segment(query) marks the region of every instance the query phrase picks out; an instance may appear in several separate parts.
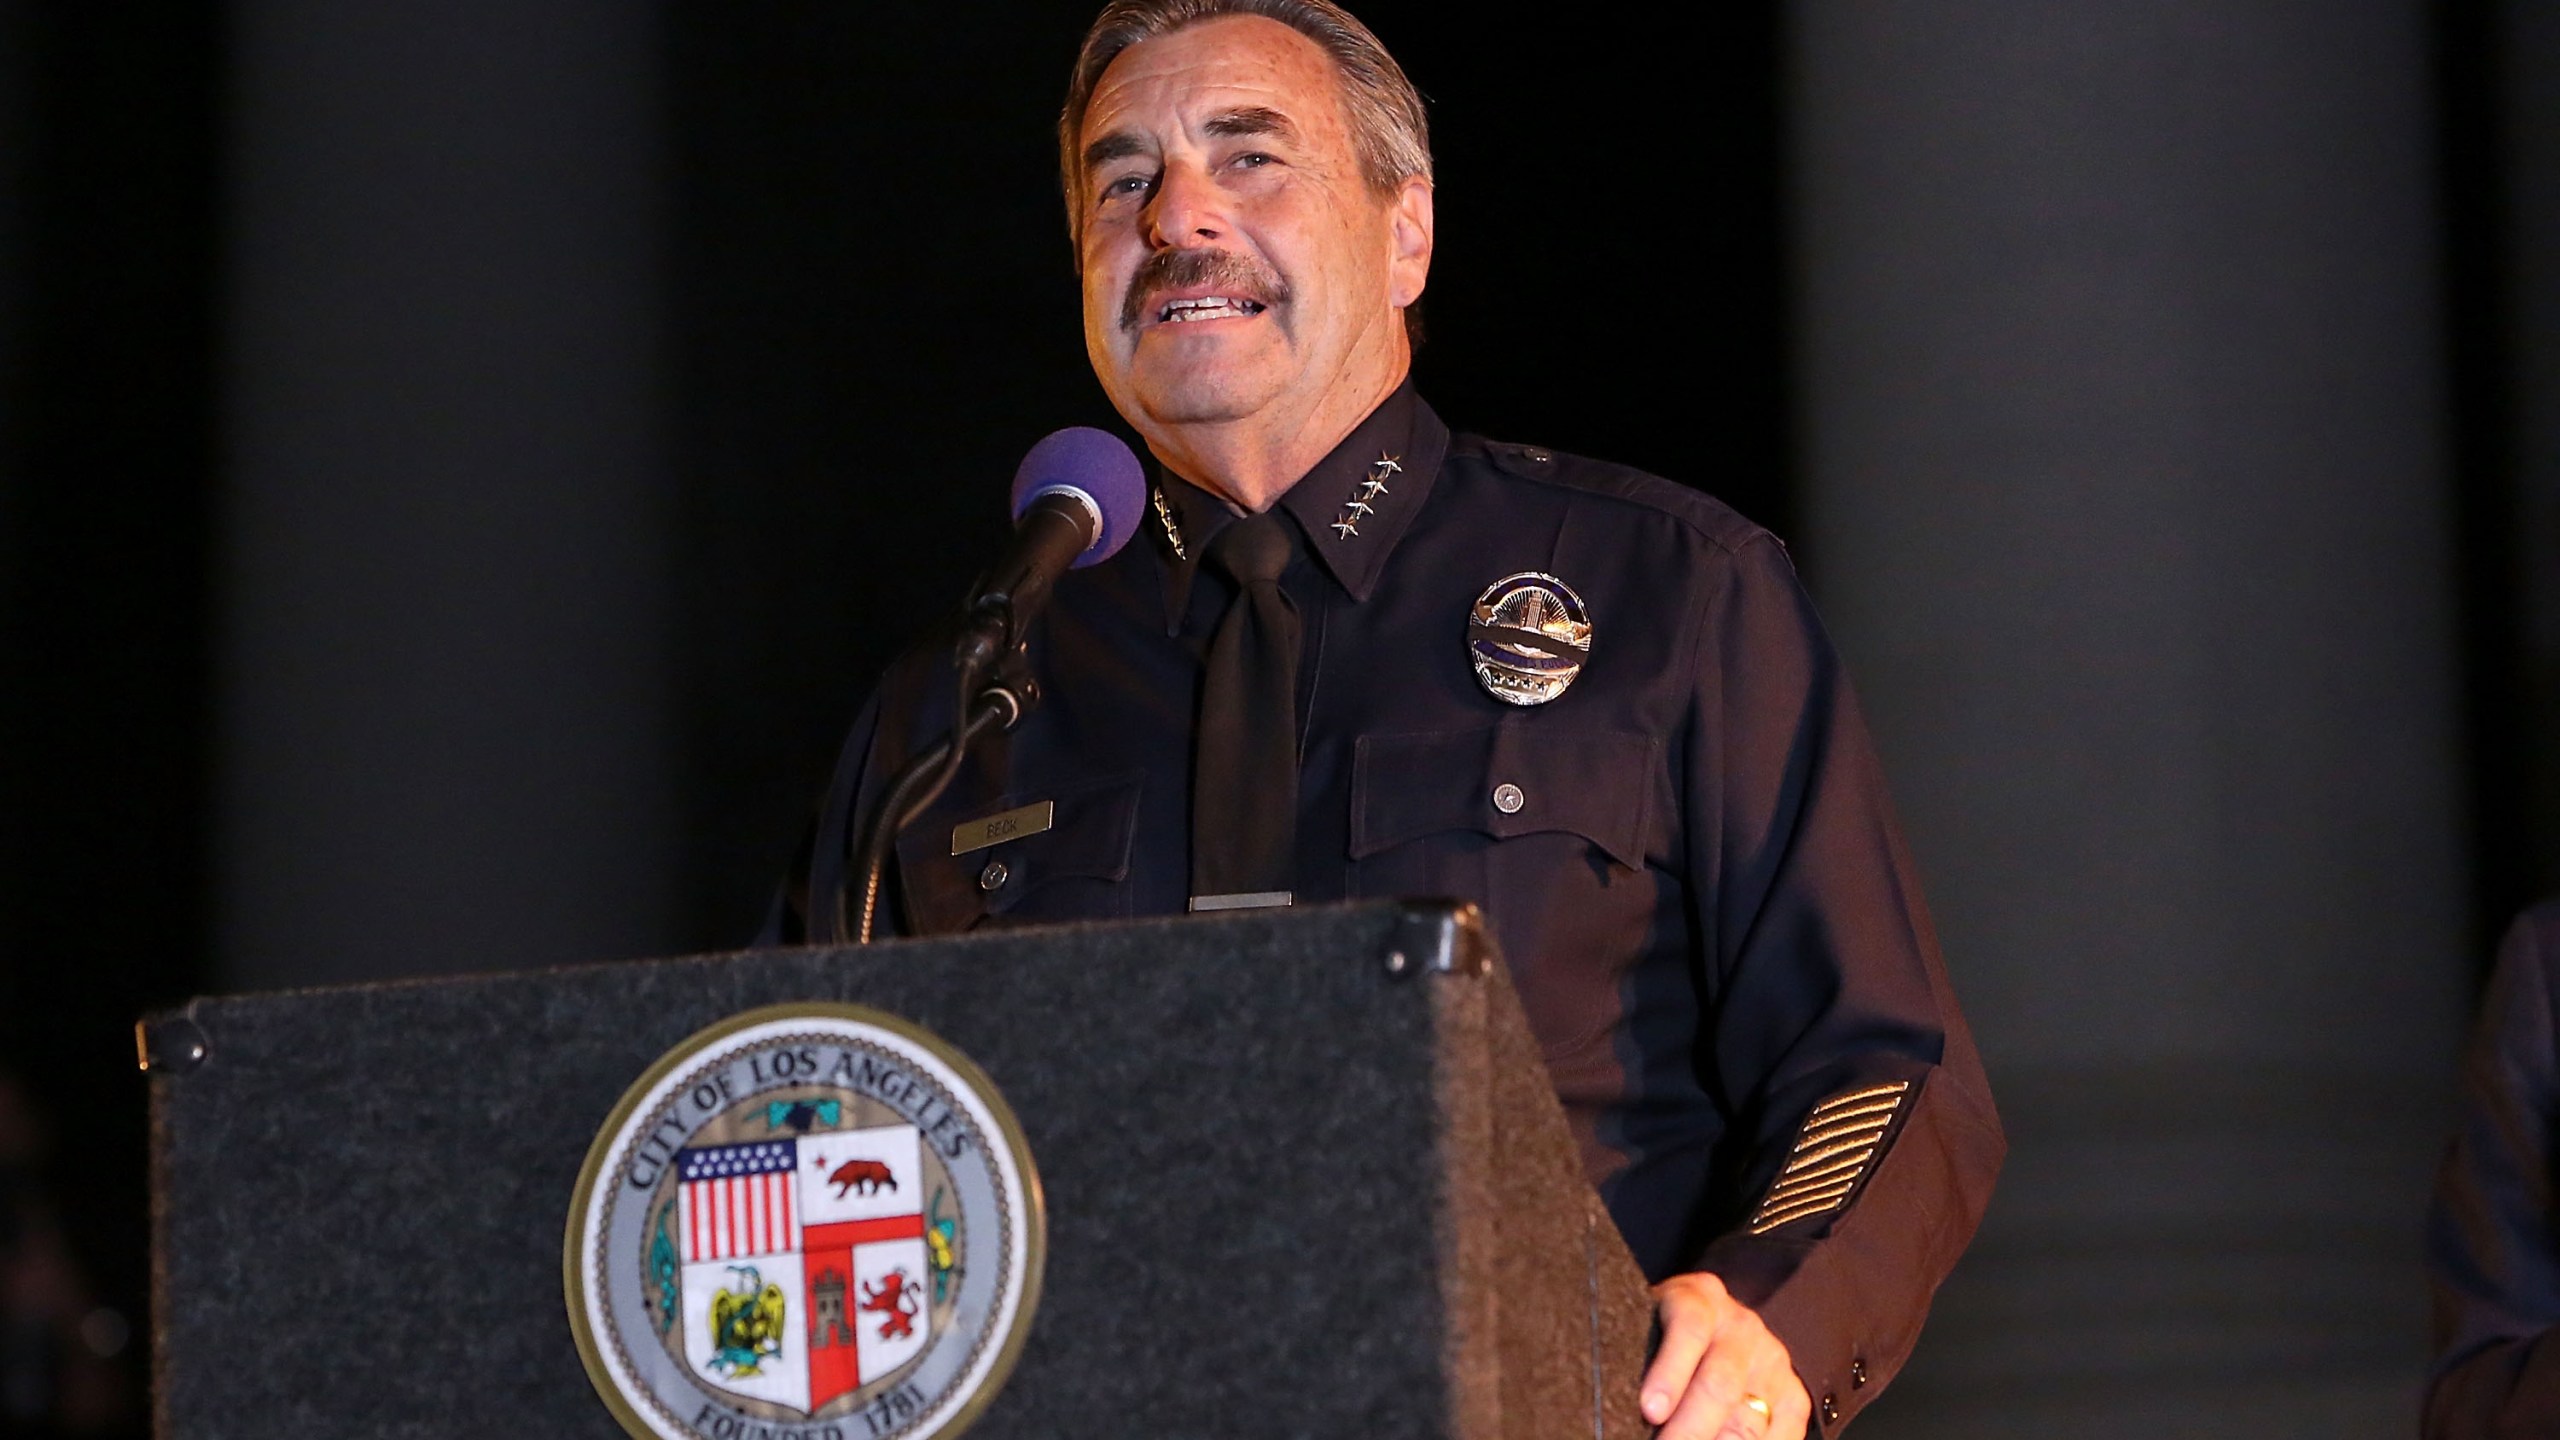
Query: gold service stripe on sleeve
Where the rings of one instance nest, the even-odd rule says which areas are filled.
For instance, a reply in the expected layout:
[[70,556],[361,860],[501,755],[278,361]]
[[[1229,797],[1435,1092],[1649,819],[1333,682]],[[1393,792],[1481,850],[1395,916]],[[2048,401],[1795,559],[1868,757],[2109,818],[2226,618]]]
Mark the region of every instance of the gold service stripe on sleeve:
[[1821,1170],[1783,1181],[1769,1192],[1769,1204],[1781,1203],[1794,1196],[1847,1180],[1853,1182],[1856,1175],[1872,1158],[1872,1151],[1847,1157]]
[[1825,1124],[1802,1135],[1797,1143],[1799,1148],[1824,1146],[1843,1138],[1880,1132],[1891,1122],[1891,1110],[1884,1113],[1853,1120]]
[[1794,1211],[1800,1208],[1826,1205],[1842,1198],[1855,1186],[1855,1179],[1841,1181],[1784,1198],[1774,1197],[1763,1207],[1768,1214],[1775,1214]]
[[1847,1106],[1888,1096],[1899,1098],[1909,1087],[1910,1081],[1889,1082],[1834,1096],[1816,1105],[1808,1117],[1809,1121],[1820,1122],[1832,1112]]
[[1788,1176],[1833,1157],[1871,1146],[1880,1130],[1861,1138],[1824,1145],[1820,1148],[1800,1154],[1789,1162],[1781,1173]]
[[1834,1178],[1843,1173],[1852,1172],[1866,1160],[1863,1154],[1844,1156],[1799,1172],[1783,1175],[1771,1193],[1776,1194],[1794,1188],[1801,1188]]
[[1761,1235],[1788,1223],[1829,1213],[1844,1205],[1877,1155],[1880,1143],[1910,1089],[1910,1081],[1895,1081],[1847,1092],[1822,1101],[1809,1112],[1777,1180],[1758,1207],[1748,1226],[1750,1234]]

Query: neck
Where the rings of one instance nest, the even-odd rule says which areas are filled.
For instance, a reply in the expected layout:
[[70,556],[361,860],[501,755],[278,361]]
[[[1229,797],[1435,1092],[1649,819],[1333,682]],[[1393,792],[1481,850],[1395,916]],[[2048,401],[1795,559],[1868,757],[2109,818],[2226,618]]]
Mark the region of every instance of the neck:
[[1177,433],[1149,437],[1150,450],[1176,474],[1251,514],[1267,510],[1366,419],[1403,381],[1410,367],[1410,351],[1399,343],[1390,365],[1372,368],[1364,382],[1329,384],[1292,414],[1252,416],[1233,421],[1184,427]]

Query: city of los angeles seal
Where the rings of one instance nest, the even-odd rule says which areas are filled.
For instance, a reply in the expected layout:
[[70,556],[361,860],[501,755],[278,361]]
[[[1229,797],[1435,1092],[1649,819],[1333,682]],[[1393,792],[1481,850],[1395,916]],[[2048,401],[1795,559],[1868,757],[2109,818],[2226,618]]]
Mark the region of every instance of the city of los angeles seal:
[[982,1071],[946,1042],[899,1018],[855,1006],[812,1003],[753,1010],[689,1037],[630,1086],[590,1149],[571,1208],[564,1259],[570,1321],[591,1379],[626,1429],[645,1440],[927,1440],[961,1431],[994,1396],[1015,1360],[1038,1298],[1045,1236],[1038,1178],[1012,1113]]

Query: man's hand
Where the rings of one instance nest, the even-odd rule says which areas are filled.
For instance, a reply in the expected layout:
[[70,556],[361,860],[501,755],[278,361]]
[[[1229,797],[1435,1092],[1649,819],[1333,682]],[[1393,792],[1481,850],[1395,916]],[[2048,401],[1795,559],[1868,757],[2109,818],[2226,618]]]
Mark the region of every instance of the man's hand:
[[1732,1298],[1716,1275],[1700,1273],[1675,1276],[1654,1288],[1664,1338],[1641,1386],[1641,1407],[1644,1418],[1660,1427],[1660,1440],[1803,1440],[1811,1402],[1784,1346],[1751,1309]]

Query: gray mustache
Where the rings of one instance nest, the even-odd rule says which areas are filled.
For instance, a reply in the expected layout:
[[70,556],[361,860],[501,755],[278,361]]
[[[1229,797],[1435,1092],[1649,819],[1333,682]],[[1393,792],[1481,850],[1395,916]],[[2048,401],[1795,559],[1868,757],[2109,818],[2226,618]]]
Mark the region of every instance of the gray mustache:
[[1269,306],[1286,305],[1291,297],[1290,287],[1274,271],[1227,251],[1183,249],[1159,251],[1141,264],[1128,285],[1119,319],[1123,330],[1137,329],[1145,317],[1142,312],[1146,297],[1156,292],[1204,285]]

